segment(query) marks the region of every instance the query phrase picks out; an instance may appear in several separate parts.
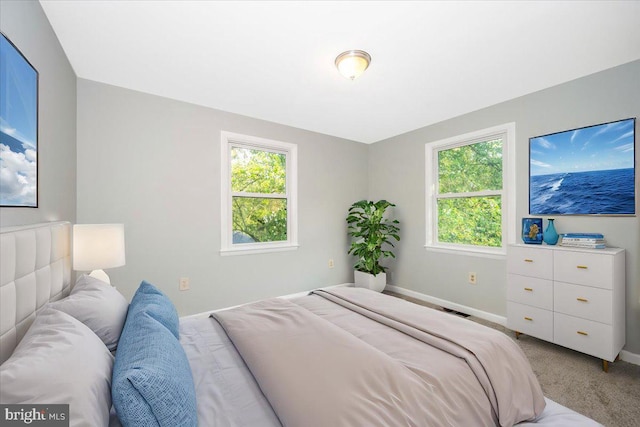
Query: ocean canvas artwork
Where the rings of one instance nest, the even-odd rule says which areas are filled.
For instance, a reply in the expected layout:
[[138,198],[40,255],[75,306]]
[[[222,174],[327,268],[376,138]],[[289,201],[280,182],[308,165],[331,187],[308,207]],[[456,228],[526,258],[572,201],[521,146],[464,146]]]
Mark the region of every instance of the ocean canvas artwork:
[[530,214],[541,215],[636,215],[635,191],[635,118],[623,120],[530,138],[530,179],[529,184]]
[[4,34],[0,34],[0,206],[23,207],[37,207],[37,171],[38,101],[38,73],[14,45],[6,38]]

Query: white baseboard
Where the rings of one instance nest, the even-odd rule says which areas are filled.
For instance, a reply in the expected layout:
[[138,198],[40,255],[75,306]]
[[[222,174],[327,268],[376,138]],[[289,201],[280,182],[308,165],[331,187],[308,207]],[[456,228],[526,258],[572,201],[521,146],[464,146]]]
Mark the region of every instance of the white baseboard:
[[[414,291],[393,285],[387,285],[385,289],[390,291],[443,307],[475,316],[482,319],[506,326],[506,317],[500,316],[448,301],[444,300]],[[625,350],[620,351],[620,359],[631,364],[640,365],[640,354],[636,354]]]
[[621,360],[632,364],[639,365],[640,365],[640,354],[631,353],[631,352],[624,350],[622,350],[620,354],[620,358]]
[[396,293],[414,298],[423,301],[456,311],[471,315],[506,327],[506,317],[487,312],[463,305],[455,303],[418,292],[393,285],[387,285],[385,289]]

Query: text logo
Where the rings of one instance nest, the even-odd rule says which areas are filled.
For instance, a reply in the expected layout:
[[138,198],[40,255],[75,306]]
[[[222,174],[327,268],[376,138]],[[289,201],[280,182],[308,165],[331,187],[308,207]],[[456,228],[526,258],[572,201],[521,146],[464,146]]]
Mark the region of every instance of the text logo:
[[31,404],[0,404],[0,424],[7,427],[20,426],[53,427],[69,427],[69,404],[53,404],[49,405]]

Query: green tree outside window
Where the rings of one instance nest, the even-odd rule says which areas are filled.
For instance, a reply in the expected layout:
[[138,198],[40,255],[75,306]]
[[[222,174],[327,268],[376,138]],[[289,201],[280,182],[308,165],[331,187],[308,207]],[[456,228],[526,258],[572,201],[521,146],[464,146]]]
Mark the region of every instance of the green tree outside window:
[[286,184],[286,154],[238,146],[231,146],[231,174],[232,208],[233,244],[260,242],[275,242],[287,240],[287,207]]
[[503,143],[502,138],[470,144],[450,149],[443,149],[438,152],[437,230],[438,241],[448,243],[493,247],[502,247],[502,197],[498,193],[503,189],[503,161],[502,157]]

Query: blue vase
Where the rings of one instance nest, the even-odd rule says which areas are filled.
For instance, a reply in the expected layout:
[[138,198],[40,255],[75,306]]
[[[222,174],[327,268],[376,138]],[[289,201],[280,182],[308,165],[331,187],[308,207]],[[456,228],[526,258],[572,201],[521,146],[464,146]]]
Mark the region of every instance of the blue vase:
[[543,237],[544,242],[549,245],[556,245],[558,241],[559,237],[554,225],[554,219],[548,219],[548,224],[546,229],[544,230]]

